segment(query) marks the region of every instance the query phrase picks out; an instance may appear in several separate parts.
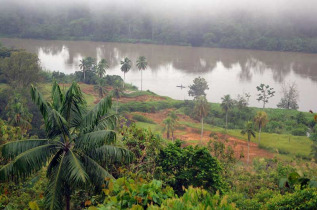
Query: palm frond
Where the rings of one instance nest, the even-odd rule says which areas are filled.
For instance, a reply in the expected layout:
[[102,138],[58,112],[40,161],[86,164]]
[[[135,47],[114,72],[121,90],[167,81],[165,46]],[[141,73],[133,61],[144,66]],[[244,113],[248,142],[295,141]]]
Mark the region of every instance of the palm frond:
[[65,163],[65,152],[63,151],[56,154],[53,159],[54,161],[54,167],[48,167],[50,168],[49,181],[46,192],[45,193],[45,199],[44,204],[45,202],[46,209],[54,210],[58,210],[63,209],[63,186],[64,168],[66,164]]
[[81,118],[83,110],[84,104],[84,99],[82,93],[78,84],[74,82],[73,82],[69,89],[67,91],[65,97],[64,102],[62,106],[61,112],[64,118],[73,125],[76,122],[71,122],[72,119],[76,119],[76,121]]
[[81,124],[82,132],[85,133],[93,131],[96,125],[98,125],[99,121],[110,111],[112,104],[112,100],[110,96],[108,96],[100,101],[91,111],[89,111],[83,119]]
[[50,104],[47,103],[40,92],[39,92],[37,88],[32,85],[31,86],[31,97],[34,103],[36,104],[40,111],[44,119],[45,122],[47,119],[50,107]]
[[54,108],[54,109],[58,110],[60,109],[62,104],[64,100],[64,96],[61,90],[59,85],[58,85],[56,81],[53,82],[53,83],[51,95],[52,99],[52,105]]
[[123,162],[130,163],[133,157],[133,153],[126,149],[110,145],[103,145],[103,146],[93,150],[91,150],[88,152],[86,154],[93,159],[98,162],[107,163],[107,164],[115,162]]
[[100,131],[96,131],[84,134],[77,139],[75,148],[80,148],[86,150],[84,149],[96,148],[100,147],[105,144],[110,144],[116,141],[116,132],[113,130],[98,130]]
[[118,119],[118,118],[117,114],[112,114],[107,116],[106,116],[101,119],[95,127],[94,129],[95,131],[98,130],[103,130],[105,129],[110,130],[114,130],[116,126]]
[[0,180],[16,179],[23,178],[24,178],[30,175],[34,172],[39,170],[44,166],[45,166],[47,162],[52,155],[52,153],[56,151],[58,147],[56,145],[52,144],[46,144],[39,146],[28,150],[20,154],[12,161],[0,169]]
[[45,139],[31,139],[27,140],[21,140],[17,141],[9,142],[0,146],[2,156],[7,159],[13,158],[26,151],[35,147],[50,143],[49,142],[49,140]]
[[67,124],[68,124],[66,120],[59,112],[54,109],[50,112],[48,119],[47,126],[48,127],[46,127],[48,135],[49,138],[53,138],[61,134],[62,134],[65,136],[69,136],[69,128]]
[[83,164],[87,173],[90,178],[91,183],[96,187],[102,187],[100,186],[104,183],[104,179],[108,177],[111,178],[113,178],[113,176],[105,169],[94,160],[88,156],[83,154],[81,156]]
[[81,186],[86,184],[89,178],[78,155],[71,150],[68,150],[67,154],[65,158],[66,164],[66,170],[65,168],[66,175],[65,177],[70,184],[71,182],[73,186]]

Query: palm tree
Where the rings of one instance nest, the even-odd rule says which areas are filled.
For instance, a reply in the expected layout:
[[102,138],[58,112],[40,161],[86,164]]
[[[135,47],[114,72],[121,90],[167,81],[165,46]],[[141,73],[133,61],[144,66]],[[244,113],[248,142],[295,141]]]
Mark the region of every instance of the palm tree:
[[197,114],[197,115],[201,120],[201,138],[200,142],[202,146],[203,130],[204,117],[208,116],[207,115],[209,110],[209,106],[205,96],[200,96],[196,99],[195,100],[195,106],[194,110]]
[[132,62],[129,58],[125,57],[123,61],[119,62],[121,63],[121,70],[124,74],[124,78],[123,87],[124,89],[125,79],[125,74],[131,69],[132,63]]
[[85,76],[87,68],[87,61],[84,57],[84,59],[80,60],[80,62],[79,66],[82,71],[83,71],[84,80],[85,82]]
[[178,123],[177,122],[178,118],[175,112],[173,111],[169,113],[167,118],[165,119],[164,119],[163,123],[165,124],[164,131],[166,130],[167,134],[167,139],[171,138],[170,137],[170,132],[172,136],[172,141],[174,141],[174,132],[176,127]]
[[163,120],[163,123],[165,126],[163,130],[167,132],[167,139],[171,138],[170,137],[170,134],[172,130],[172,125],[173,127],[172,119],[169,117],[167,117],[167,118]]
[[83,71],[84,81],[85,83],[85,77],[86,71],[94,71],[96,67],[95,60],[94,58],[90,57],[86,57],[87,58],[83,58],[81,61],[80,59],[80,63],[79,66],[82,71]]
[[258,143],[260,144],[261,135],[261,131],[262,127],[265,127],[268,121],[268,117],[266,112],[262,111],[261,111],[257,112],[257,113],[254,119],[254,120],[256,124],[259,129],[259,136]]
[[234,101],[231,99],[230,95],[226,95],[220,99],[222,99],[222,101],[221,106],[223,110],[224,112],[225,110],[226,116],[226,130],[227,130],[228,114],[229,110],[231,110],[232,109],[234,105]]
[[106,73],[106,69],[110,68],[109,67],[108,62],[104,59],[102,59],[102,60],[98,62],[98,64],[96,68],[96,72],[99,78],[103,78],[104,74]]
[[113,95],[116,99],[116,115],[118,112],[118,101],[121,96],[123,93],[123,86],[121,85],[121,81],[117,80],[115,80],[113,87]]
[[22,136],[27,133],[28,130],[32,128],[31,123],[33,115],[30,113],[25,105],[27,103],[22,98],[20,94],[15,94],[9,99],[8,103],[5,108],[6,112],[7,112],[6,115],[8,119],[8,122],[10,125],[20,127]]
[[145,57],[144,56],[140,56],[136,62],[138,63],[136,64],[137,68],[141,71],[141,92],[142,90],[142,70],[145,70],[146,69],[148,64]]
[[34,173],[47,166],[47,173],[48,183],[45,195],[45,203],[46,209],[65,209],[70,209],[70,195],[76,190],[83,187],[92,187],[95,189],[100,189],[106,177],[112,177],[103,166],[110,161],[130,161],[131,156],[128,150],[111,145],[115,142],[116,136],[114,129],[116,121],[116,116],[109,113],[111,109],[111,97],[104,98],[90,111],[86,111],[84,98],[78,84],[74,82],[64,95],[58,84],[54,81],[50,101],[46,101],[36,87],[32,85],[31,90],[32,99],[39,109],[44,119],[45,128],[47,135],[47,139],[33,139],[16,141],[7,143],[1,146],[2,157],[11,161],[0,169],[0,180],[8,180],[12,179],[17,181]]
[[98,95],[100,99],[103,98],[106,93],[107,93],[106,84],[105,80],[101,78],[100,78],[98,79],[97,80],[97,85],[94,86],[94,90],[99,93],[98,94]]
[[248,149],[247,164],[249,164],[249,143],[251,140],[252,135],[255,139],[256,134],[255,136],[255,131],[253,129],[253,123],[250,121],[249,121],[245,124],[245,128],[241,131],[242,136],[243,135],[247,134],[248,138]]

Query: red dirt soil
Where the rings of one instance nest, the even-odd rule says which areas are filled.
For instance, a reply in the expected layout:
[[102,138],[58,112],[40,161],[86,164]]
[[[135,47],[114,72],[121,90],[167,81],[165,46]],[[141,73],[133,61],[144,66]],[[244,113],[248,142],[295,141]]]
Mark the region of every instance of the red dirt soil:
[[[241,160],[245,162],[247,161],[247,141],[243,140],[227,135],[220,133],[216,133],[219,141],[223,141],[226,146],[230,146],[233,148],[236,158]],[[187,127],[182,127],[184,128],[177,129],[174,134],[174,139],[179,139],[185,142],[185,145],[195,145],[200,143],[201,131],[198,129]],[[259,148],[257,144],[253,142],[249,142],[250,150],[249,149],[250,163],[255,158],[273,158],[274,154],[267,151]],[[142,115],[154,121],[154,122],[163,126],[163,121],[167,116],[173,109],[167,109],[154,113],[133,112],[136,114]],[[213,138],[210,137],[211,131],[204,131],[202,142],[205,146]],[[186,115],[178,114],[179,121],[183,121],[195,123],[200,123],[192,119]],[[131,119],[132,117],[131,115],[127,116]],[[162,134],[165,136],[166,138],[166,134]]]

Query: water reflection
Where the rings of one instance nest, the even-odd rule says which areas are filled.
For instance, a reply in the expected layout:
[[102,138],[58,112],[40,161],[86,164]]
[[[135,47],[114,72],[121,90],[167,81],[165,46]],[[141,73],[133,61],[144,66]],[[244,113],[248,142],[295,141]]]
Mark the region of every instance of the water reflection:
[[[294,80],[299,83],[304,81],[307,86],[307,81],[311,82],[311,89],[316,90],[317,74],[317,55],[313,54],[292,53],[280,52],[271,52],[247,50],[219,49],[156,45],[112,43],[80,41],[54,41],[11,39],[2,38],[0,41],[6,46],[26,49],[27,50],[38,54],[44,68],[51,70],[72,73],[79,70],[79,62],[83,57],[90,56],[99,59],[105,58],[109,63],[110,67],[109,72],[115,73],[120,75],[120,62],[124,57],[128,57],[135,63],[138,56],[143,55],[148,59],[149,67],[150,72],[146,73],[148,81],[148,86],[157,90],[162,83],[173,82],[171,88],[180,83],[188,85],[192,82],[193,77],[200,75],[210,79],[215,84],[222,85],[221,81],[224,83],[230,81],[235,83],[242,87],[241,89],[253,88],[261,82],[274,84],[277,90],[280,84],[286,80]],[[138,83],[139,73],[134,65],[132,72],[127,75],[128,81]],[[222,91],[223,95],[229,92],[230,87]],[[159,84],[155,82],[164,74]],[[213,95],[218,101],[221,96],[217,96]],[[169,76],[173,76],[172,80],[168,80]],[[166,95],[174,96],[170,92]]]

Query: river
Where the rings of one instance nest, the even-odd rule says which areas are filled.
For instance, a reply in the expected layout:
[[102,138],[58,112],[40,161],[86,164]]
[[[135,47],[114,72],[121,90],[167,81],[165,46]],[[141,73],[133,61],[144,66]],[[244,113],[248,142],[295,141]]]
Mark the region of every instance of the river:
[[[208,48],[181,46],[153,45],[149,44],[111,43],[106,42],[39,40],[0,38],[0,41],[4,46],[25,49],[29,52],[38,54],[42,67],[47,70],[64,72],[68,74],[79,70],[79,61],[84,57],[90,56],[99,59],[105,58],[110,66],[106,73],[120,75],[123,79],[123,74],[120,70],[120,62],[125,56],[133,60],[133,68],[126,75],[126,82],[141,87],[141,75],[135,64],[137,57],[143,55],[147,58],[149,66],[143,73],[143,89],[152,91],[158,94],[176,99],[192,99],[187,95],[188,85],[192,84],[193,79],[200,76],[206,79],[209,85],[207,92],[207,100],[211,102],[221,102],[221,97],[228,93],[235,99],[238,94],[251,93],[250,106],[260,107],[263,105],[256,100],[257,91],[255,87],[263,83],[267,84],[275,89],[276,93],[266,106],[275,108],[282,95],[281,88],[282,83],[296,82],[299,93],[299,109],[303,111],[313,110],[317,112],[317,105],[314,97],[317,91],[317,54],[311,54],[288,52],[274,52],[250,50]],[[182,89],[175,86],[182,85],[187,87]]]

